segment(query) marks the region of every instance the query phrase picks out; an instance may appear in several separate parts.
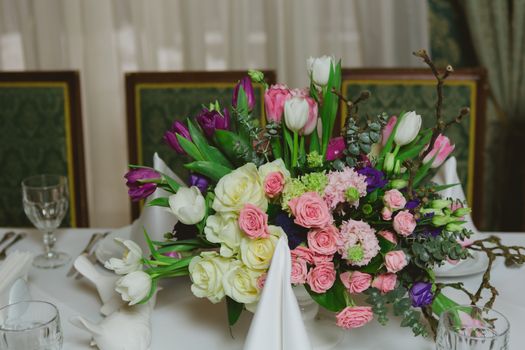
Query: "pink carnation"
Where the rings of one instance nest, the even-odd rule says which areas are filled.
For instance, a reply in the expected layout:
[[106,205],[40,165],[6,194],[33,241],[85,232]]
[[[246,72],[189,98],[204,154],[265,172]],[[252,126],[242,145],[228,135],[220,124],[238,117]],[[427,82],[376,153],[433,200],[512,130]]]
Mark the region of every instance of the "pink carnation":
[[[340,229],[340,238],[338,247],[338,251],[342,258],[348,260],[350,264],[358,266],[364,266],[368,264],[372,258],[376,256],[379,253],[380,249],[379,243],[374,230],[366,222],[360,221],[351,220],[343,222]],[[362,249],[362,258],[358,260],[350,260],[348,254],[349,248]]]
[[294,284],[303,284],[306,282],[307,272],[308,272],[307,267],[306,261],[302,259],[298,258],[294,259],[292,259],[291,272],[291,283]]
[[[359,197],[364,197],[367,193],[366,188],[367,190],[366,176],[359,174],[349,167],[345,167],[343,171],[331,171],[328,175],[328,182],[324,192],[324,198],[329,207],[333,209],[340,203],[346,202],[346,191],[350,188],[354,188],[359,192]],[[359,203],[359,199],[351,203],[354,207],[358,207]]]
[[385,206],[389,208],[393,211],[404,208],[406,204],[406,200],[402,193],[399,190],[395,189],[391,189],[393,190],[386,191],[383,197],[383,202]]
[[291,253],[292,259],[300,258],[310,264],[314,264],[313,257],[313,252],[307,247],[299,245],[295,249],[291,250]]
[[340,327],[346,329],[358,328],[363,326],[372,320],[373,316],[372,307],[368,306],[349,306],[344,309],[336,315],[336,324]]
[[317,293],[323,293],[332,287],[335,281],[336,277],[336,272],[333,263],[329,262],[325,262],[319,264],[310,270],[307,276],[307,282],[311,289],[313,291]]
[[239,226],[246,234],[249,238],[253,239],[258,238],[265,238],[269,237],[268,222],[268,215],[259,208],[253,204],[247,203],[241,210],[238,220]]
[[288,203],[291,211],[295,218],[294,222],[301,226],[309,228],[321,228],[331,224],[334,221],[325,202],[316,192],[307,192],[300,196],[292,199]]
[[372,283],[372,287],[376,288],[383,294],[391,291],[395,288],[397,280],[397,275],[393,273],[385,273],[387,274],[382,274],[378,276],[374,279]]
[[392,232],[387,230],[383,230],[379,232],[378,233],[378,234],[390,242],[394,244],[397,244],[398,241],[396,235]]
[[371,286],[372,278],[371,274],[364,273],[357,271],[352,272],[345,272],[340,274],[340,278],[343,284],[351,294],[357,294],[361,293],[366,290]]
[[417,223],[413,215],[407,210],[403,210],[397,214],[394,218],[393,223],[394,230],[399,234],[405,237],[411,235],[416,227]]
[[384,258],[385,260],[385,265],[387,269],[388,272],[395,273],[402,270],[408,263],[407,258],[404,252],[400,250],[396,250],[398,251],[391,251],[386,254]]
[[281,172],[277,171],[276,172],[272,172],[267,175],[264,181],[264,189],[266,194],[269,198],[273,198],[279,195],[282,191],[284,189],[285,181],[284,175]]
[[339,235],[337,228],[331,225],[324,228],[311,230],[308,232],[307,239],[309,248],[315,253],[325,255],[333,255],[337,250],[337,242]]

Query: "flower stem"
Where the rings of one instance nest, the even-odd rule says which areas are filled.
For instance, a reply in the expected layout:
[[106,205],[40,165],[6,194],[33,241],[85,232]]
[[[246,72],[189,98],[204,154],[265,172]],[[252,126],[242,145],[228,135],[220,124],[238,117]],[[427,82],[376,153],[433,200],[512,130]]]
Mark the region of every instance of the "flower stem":
[[293,135],[293,150],[292,163],[292,167],[296,167],[297,165],[298,156],[299,144],[298,132],[294,130]]

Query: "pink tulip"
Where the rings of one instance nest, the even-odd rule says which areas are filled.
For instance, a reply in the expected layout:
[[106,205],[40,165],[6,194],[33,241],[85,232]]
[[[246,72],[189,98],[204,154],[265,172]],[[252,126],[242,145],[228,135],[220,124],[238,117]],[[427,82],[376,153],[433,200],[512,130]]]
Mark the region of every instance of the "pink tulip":
[[432,150],[427,154],[423,160],[424,164],[430,162],[433,157],[437,154],[437,155],[433,161],[431,168],[436,168],[440,166],[452,152],[456,146],[450,142],[449,138],[441,134],[436,138]]
[[394,127],[397,122],[397,118],[396,116],[392,116],[388,121],[382,131],[382,138],[381,143],[384,147],[389,137],[392,132]]
[[309,135],[313,132],[316,127],[318,118],[318,106],[316,102],[313,98],[309,97],[306,97],[306,101],[307,101],[309,106],[309,110],[308,119],[305,125],[299,132],[300,135]]
[[285,84],[276,84],[267,89],[264,96],[266,113],[267,118],[268,122],[281,123],[284,110],[284,104],[292,95],[290,91]]

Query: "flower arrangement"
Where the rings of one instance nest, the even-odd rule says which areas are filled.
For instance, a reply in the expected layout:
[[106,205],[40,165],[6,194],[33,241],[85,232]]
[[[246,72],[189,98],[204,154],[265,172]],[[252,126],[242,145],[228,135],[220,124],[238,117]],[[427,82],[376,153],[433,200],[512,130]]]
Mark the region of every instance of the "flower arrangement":
[[[441,292],[448,286],[436,282],[432,269],[450,260],[466,259],[470,254],[464,243],[472,233],[463,227],[469,208],[452,198],[441,198],[438,192],[448,187],[428,182],[429,170],[440,166],[455,148],[443,131],[469,113],[465,108],[452,122],[444,122],[441,113],[443,80],[453,71],[450,67],[441,74],[424,51],[415,53],[427,62],[437,78],[438,101],[435,127],[422,130],[422,117],[414,111],[365,119],[358,115],[357,105],[371,95],[365,91],[352,102],[341,95],[341,64],[330,57],[312,58],[307,61],[310,87],[302,89],[290,89],[285,84],[267,85],[261,72],[252,71],[236,85],[231,105],[224,109],[215,102],[185,122],[176,121],[163,137],[175,152],[189,156],[194,160],[184,166],[192,172],[186,188],[169,177],[149,168],[133,166],[126,176],[130,195],[133,200],[145,199],[158,188],[171,192],[170,196],[152,200],[146,205],[166,207],[180,220],[174,231],[166,234],[166,241],[153,241],[145,234],[152,254],[146,258],[134,242],[124,241],[129,251],[123,259],[111,259],[105,266],[124,276],[117,283],[117,290],[130,305],[149,300],[160,279],[189,275],[192,282],[191,290],[195,296],[216,303],[226,299],[230,324],[234,324],[244,309],[255,311],[279,237],[286,236],[292,255],[292,284],[304,286],[313,299],[323,307],[336,313],[336,325],[346,329],[364,326],[375,317],[382,324],[387,323],[387,305],[392,305],[394,314],[403,317],[402,326],[410,327],[416,335],[427,334],[423,316],[435,327],[435,317],[455,303]],[[266,85],[264,97],[266,124],[261,129],[251,116],[255,99],[251,82]],[[348,104],[350,112],[340,135],[332,136],[340,100]],[[482,250],[483,243],[477,242],[472,246]]]

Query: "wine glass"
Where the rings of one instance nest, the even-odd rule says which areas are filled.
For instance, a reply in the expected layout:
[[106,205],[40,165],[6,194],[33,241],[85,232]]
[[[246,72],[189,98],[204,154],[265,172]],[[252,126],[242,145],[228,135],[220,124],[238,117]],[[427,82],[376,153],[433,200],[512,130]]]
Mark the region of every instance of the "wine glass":
[[62,348],[63,338],[58,310],[53,304],[41,301],[22,301],[5,306],[0,309],[0,349],[11,350],[59,350]]
[[58,175],[48,175],[46,174],[29,177],[22,181],[23,205],[25,213],[36,228],[44,234],[43,239],[45,247],[45,253],[34,257],[33,265],[40,268],[54,268],[59,267],[67,263],[70,259],[68,254],[54,250],[56,239],[54,232],[59,226],[66,214],[68,207],[68,183],[66,177]]
[[489,308],[484,308],[470,305],[468,306],[456,306],[442,313],[439,322],[436,340],[436,346],[437,350],[507,350],[509,341],[509,322],[502,314]]

